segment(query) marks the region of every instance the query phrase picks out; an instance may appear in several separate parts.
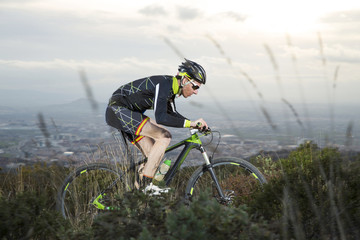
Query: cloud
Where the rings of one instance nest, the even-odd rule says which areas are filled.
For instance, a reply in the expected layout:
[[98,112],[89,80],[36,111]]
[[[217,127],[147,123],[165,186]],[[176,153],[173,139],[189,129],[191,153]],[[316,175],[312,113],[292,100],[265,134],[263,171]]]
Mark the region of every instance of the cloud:
[[226,11],[228,12],[223,12],[218,15],[221,17],[225,17],[235,20],[237,22],[244,22],[247,18],[247,16],[236,12],[230,11]]
[[177,12],[179,19],[184,21],[189,20],[193,20],[202,16],[203,15],[200,11],[199,9],[186,7],[177,7]]
[[20,6],[17,4],[21,4],[22,6],[28,4],[30,4],[38,2],[38,0],[1,0],[0,5],[1,6],[8,6],[15,7]]
[[[149,61],[133,57],[131,58],[124,58],[117,61],[95,60],[76,60],[56,59],[48,61],[3,60],[0,60],[0,73],[1,85],[0,92],[6,92],[7,90],[20,91],[24,93],[21,97],[18,102],[9,102],[9,98],[0,95],[0,99],[5,99],[3,105],[16,104],[28,98],[27,102],[32,102],[35,95],[42,95],[39,93],[44,92],[44,96],[49,97],[48,91],[55,94],[59,97],[56,102],[82,97],[83,90],[78,72],[79,67],[85,70],[89,82],[94,88],[94,94],[96,98],[102,101],[106,100],[113,91],[119,86],[131,80],[151,75],[160,74],[175,74],[177,69],[177,64],[166,60]],[[45,98],[35,102],[39,105]],[[49,99],[49,102],[56,101],[54,99]]]
[[340,11],[334,12],[327,14],[320,19],[321,22],[324,23],[330,24],[339,23],[360,23],[360,9],[353,9],[355,10],[344,11]]
[[360,62],[360,49],[356,49],[339,44],[334,45],[325,47],[324,52],[325,52],[328,59],[332,61],[348,63],[354,63],[359,64]]
[[[273,70],[262,44],[270,45],[279,63],[281,74],[288,74],[286,84],[293,84],[293,71],[291,55],[296,53],[300,75],[309,75],[314,82],[323,80],[318,41],[316,32],[306,32],[293,36],[294,46],[289,49],[283,32],[275,33],[252,27],[252,13],[234,3],[230,4],[219,3],[204,9],[200,4],[174,3],[160,1],[149,1],[146,5],[135,2],[123,7],[115,0],[102,4],[92,1],[87,4],[83,1],[73,2],[69,0],[49,2],[42,0],[29,0],[29,4],[11,4],[11,0],[6,0],[7,4],[1,4],[0,25],[0,76],[2,89],[26,88],[45,91],[53,87],[54,91],[73,92],[75,97],[78,91],[75,86],[81,87],[77,69],[81,67],[85,70],[90,81],[96,90],[95,95],[107,94],[113,88],[126,81],[154,74],[174,74],[180,61],[174,50],[161,37],[167,37],[183,55],[204,65],[208,73],[209,83],[206,87],[219,89],[216,80],[221,79],[225,88],[218,91],[219,97],[238,98],[238,86],[228,90],[226,86],[246,81],[238,73],[239,68],[244,70],[264,92],[264,96],[269,100],[269,94],[274,93]],[[340,71],[342,79],[351,72],[351,77],[359,76],[359,71],[355,68],[359,61],[359,9],[328,14],[321,19],[321,23],[324,28],[319,29],[322,35],[324,44],[324,54],[328,61],[328,67],[332,71],[334,65],[341,65]],[[219,43],[233,63],[230,67],[211,41],[206,38],[206,34],[213,36]]]
[[147,70],[152,69],[159,71],[166,68],[167,64],[161,61],[151,62],[138,59],[138,58],[133,57],[131,58],[124,58],[120,60],[116,61],[87,60],[61,59],[57,59],[46,61],[35,61],[13,60],[8,60],[0,59],[0,67],[4,67],[4,70],[9,69],[18,69],[19,71],[30,70],[73,70],[77,71],[80,66],[85,69],[89,69],[93,72],[100,72],[101,74],[105,74],[111,72],[118,72],[116,73],[126,72],[139,71],[139,69]]
[[359,30],[360,28],[360,9],[353,9],[355,10],[333,12],[323,16],[319,21],[323,25],[325,29],[331,37],[333,39],[337,42],[342,41],[351,42],[358,46],[358,41],[360,34]]
[[147,16],[166,16],[167,14],[167,13],[162,6],[156,5],[149,5],[139,10],[139,14],[140,13]]
[[160,32],[162,28],[154,29],[155,23],[148,19],[137,16],[119,16],[113,13],[98,11],[93,11],[80,13],[75,11],[51,10],[48,11],[36,9],[25,10],[8,8],[0,14],[0,31],[1,33],[0,44],[1,59],[19,59],[35,61],[39,60],[68,59],[87,59],[108,58],[116,59],[135,56],[150,56],[149,51],[159,52],[157,48],[145,48],[145,46],[153,44],[154,41],[162,41],[159,39],[154,39],[156,32]]

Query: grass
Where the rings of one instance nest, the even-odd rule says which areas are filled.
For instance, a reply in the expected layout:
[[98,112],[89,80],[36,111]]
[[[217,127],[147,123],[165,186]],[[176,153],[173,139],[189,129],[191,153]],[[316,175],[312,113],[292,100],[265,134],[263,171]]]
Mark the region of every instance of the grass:
[[[205,194],[200,194],[200,199],[187,207],[179,203],[179,199],[183,194],[183,189],[192,170],[184,168],[174,180],[175,191],[159,199],[147,196],[137,191],[115,196],[116,203],[123,207],[119,210],[97,214],[89,223],[80,225],[62,218],[55,208],[56,193],[66,175],[73,170],[54,165],[37,164],[33,166],[23,166],[14,172],[1,172],[0,205],[1,217],[0,232],[4,240],[27,236],[33,239],[43,239],[45,235],[50,239],[84,239],[106,237],[113,238],[121,236],[125,239],[165,239],[190,239],[195,236],[201,239],[231,239],[241,236],[245,239],[254,239],[250,237],[255,235],[259,239],[358,239],[360,235],[357,227],[360,223],[360,191],[358,187],[360,182],[360,157],[349,159],[342,157],[336,149],[319,149],[316,145],[306,144],[294,151],[285,159],[272,159],[267,156],[259,156],[251,161],[266,175],[269,182],[262,191],[257,191],[247,197],[246,204],[225,208]],[[239,179],[234,179],[233,184],[242,185]],[[194,228],[202,230],[195,235]],[[78,189],[81,193],[85,189]]]

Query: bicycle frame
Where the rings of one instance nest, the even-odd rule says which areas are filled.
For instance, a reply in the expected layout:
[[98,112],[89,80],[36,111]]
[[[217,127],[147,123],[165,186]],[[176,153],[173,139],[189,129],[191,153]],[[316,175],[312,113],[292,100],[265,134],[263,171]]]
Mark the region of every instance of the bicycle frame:
[[[170,152],[182,146],[184,146],[181,152],[178,156],[175,162],[168,171],[164,177],[164,181],[167,186],[170,184],[176,173],[187,157],[190,151],[194,148],[198,149],[204,157],[205,163],[205,167],[209,172],[216,186],[218,192],[221,198],[225,200],[225,197],[214,172],[211,163],[210,159],[207,154],[206,151],[202,145],[201,139],[197,133],[200,132],[196,129],[190,130],[191,135],[190,137],[179,142],[171,146],[166,149],[165,153]],[[104,190],[100,195],[96,197],[91,203],[99,209],[103,209],[110,210],[98,201],[103,197],[106,190]],[[131,169],[134,168],[135,171],[135,165],[138,165],[144,162],[143,160],[132,166]],[[110,188],[117,183],[117,181],[121,179],[119,178],[113,182]]]
[[174,164],[168,171],[164,178],[166,185],[169,185],[171,181],[175,175],[177,171],[183,163],[191,150],[196,147],[199,151],[201,147],[202,149],[202,143],[199,136],[198,136],[197,132],[192,132],[192,134],[189,138],[182,140],[182,141],[167,148],[165,152],[166,153],[170,152],[182,146],[184,146],[184,147],[181,152],[178,156]]
[[216,176],[213,170],[210,159],[207,154],[206,151],[202,145],[201,139],[200,138],[198,134],[197,135],[198,131],[197,129],[192,129],[191,131],[190,129],[191,136],[188,138],[178,143],[171,146],[166,149],[165,153],[169,152],[182,146],[184,146],[184,147],[175,162],[173,166],[169,169],[164,178],[165,184],[168,185],[170,184],[177,171],[183,163],[187,157],[190,151],[194,148],[198,149],[201,153],[204,158],[205,162],[205,166],[208,170],[215,184],[220,196],[223,198],[225,197],[221,188],[219,184]]

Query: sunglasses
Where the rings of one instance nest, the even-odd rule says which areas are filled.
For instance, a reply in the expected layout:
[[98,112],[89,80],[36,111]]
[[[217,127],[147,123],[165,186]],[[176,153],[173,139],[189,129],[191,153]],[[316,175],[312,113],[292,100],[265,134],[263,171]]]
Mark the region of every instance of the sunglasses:
[[193,90],[197,90],[201,87],[200,86],[196,84],[191,80],[189,81],[192,85]]

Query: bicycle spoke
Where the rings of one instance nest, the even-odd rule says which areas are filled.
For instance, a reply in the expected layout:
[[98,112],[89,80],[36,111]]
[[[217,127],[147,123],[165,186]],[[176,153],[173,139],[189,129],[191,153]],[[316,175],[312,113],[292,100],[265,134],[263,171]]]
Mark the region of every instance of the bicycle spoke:
[[235,161],[220,161],[213,165],[213,169],[222,191],[224,197],[221,197],[215,184],[209,172],[204,169],[193,176],[187,188],[189,196],[193,199],[195,199],[199,197],[202,192],[207,192],[209,196],[215,198],[220,203],[226,205],[239,205],[248,203],[251,199],[251,195],[258,191],[266,181],[261,174],[256,168],[248,163],[244,163],[249,166],[245,166]]
[[131,185],[130,182],[120,178],[119,172],[105,165],[100,165],[98,164],[87,167],[75,171],[74,174],[67,179],[64,184],[65,185],[64,190],[60,195],[60,209],[65,218],[69,219],[74,226],[88,226],[92,224],[94,218],[97,214],[99,210],[114,209],[116,205],[116,197],[121,195],[130,188],[125,187]]

